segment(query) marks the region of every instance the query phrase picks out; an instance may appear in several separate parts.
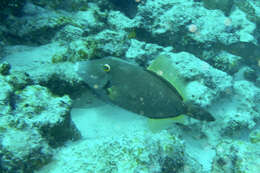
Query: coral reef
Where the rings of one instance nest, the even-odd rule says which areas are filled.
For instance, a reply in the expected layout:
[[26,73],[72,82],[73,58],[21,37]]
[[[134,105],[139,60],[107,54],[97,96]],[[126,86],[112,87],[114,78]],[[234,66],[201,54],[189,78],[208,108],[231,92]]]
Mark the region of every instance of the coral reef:
[[[0,156],[0,160],[1,160],[0,164],[1,172],[21,172],[19,171],[28,172],[33,172],[33,170],[41,168],[44,165],[50,162],[51,158],[52,158],[53,152],[46,142],[36,130],[30,129],[24,129],[22,130],[9,127],[5,129],[5,130],[1,129],[1,135]],[[6,118],[1,116],[1,126],[2,126]]]
[[[78,134],[76,129],[71,121],[70,117],[71,101],[68,96],[58,97],[57,98],[53,97],[51,93],[46,88],[36,85],[32,86],[29,86],[15,94],[20,96],[15,102],[16,103],[15,107],[15,115],[20,118],[29,123],[29,127],[37,128],[42,137],[47,141],[50,146],[55,147],[63,144],[66,140],[75,138],[76,140],[80,135]],[[57,109],[53,109],[54,106]]]
[[[1,0],[0,5],[0,167],[0,173],[33,172],[63,172],[160,173],[222,173],[260,173],[259,147],[260,95],[260,3],[256,0],[106,0],[55,0],[51,1],[39,0]],[[109,134],[110,130],[118,127],[111,115],[97,119],[98,114],[106,115],[109,109],[97,110],[98,105],[106,103],[95,102],[96,95],[87,95],[92,91],[76,73],[77,62],[104,57],[114,56],[139,65],[159,75],[173,85],[177,87],[186,99],[204,108],[214,116],[216,122],[206,123],[191,119],[183,124],[173,124],[161,131],[152,133],[146,126],[147,119],[140,120],[142,125],[134,124],[131,130],[119,129],[117,134]],[[78,121],[73,121],[72,113],[76,108],[90,110],[86,115],[88,122],[93,115],[98,121],[85,127],[84,122],[80,122],[83,114],[77,114]],[[100,137],[82,134],[99,129],[106,131],[107,136]],[[134,117],[125,120],[130,124],[136,121]],[[107,121],[112,123],[107,127],[100,127]],[[76,124],[83,123],[84,131]],[[119,117],[124,117],[126,113],[121,113]]]
[[216,150],[217,154],[215,158],[214,157],[214,161],[212,169],[212,173],[223,172],[233,172],[248,173],[259,172],[260,168],[259,152],[259,147],[243,141],[235,141],[225,140],[227,141],[220,142],[217,146]]
[[216,0],[202,0],[205,7],[209,9],[218,9],[222,10],[227,16],[229,14],[232,8],[234,1],[235,0],[224,0],[220,1]]
[[[140,132],[135,132],[129,136],[130,135],[120,135],[120,137],[106,137],[100,141],[96,140],[90,143],[86,140],[61,149],[61,152],[54,157],[60,161],[56,164],[64,166],[58,166],[52,169],[51,172],[63,172],[65,171],[69,173],[74,172],[79,172],[83,170],[88,173],[94,170],[98,173],[105,172],[126,172],[130,173],[141,172],[145,173],[146,172],[154,173],[159,172],[178,172],[183,169],[185,162],[182,143],[179,139],[165,131],[160,132],[162,133],[154,134],[147,132],[146,133]],[[44,170],[50,170],[47,166]],[[98,164],[96,164],[96,160],[98,160]]]
[[[38,85],[34,85],[28,74],[20,72],[8,72],[9,66],[4,74],[0,76],[1,83],[0,106],[0,130],[1,134],[0,157],[0,164],[1,172],[32,172],[36,169],[40,168],[51,160],[53,154],[52,147],[56,147],[62,145],[68,140],[80,139],[80,135],[70,118],[71,100],[68,96],[58,97],[54,95],[46,88]],[[5,62],[1,67],[8,66]]]

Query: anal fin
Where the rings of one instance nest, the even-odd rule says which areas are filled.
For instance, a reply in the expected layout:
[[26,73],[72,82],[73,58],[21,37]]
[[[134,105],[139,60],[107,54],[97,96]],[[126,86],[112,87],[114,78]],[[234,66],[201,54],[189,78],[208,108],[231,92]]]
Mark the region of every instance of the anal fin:
[[167,118],[161,119],[153,119],[149,118],[148,121],[148,126],[151,131],[155,133],[160,131],[163,130],[170,128],[174,123],[178,123],[182,124],[187,125],[189,121],[189,117],[183,114],[181,115],[180,115],[176,117]]

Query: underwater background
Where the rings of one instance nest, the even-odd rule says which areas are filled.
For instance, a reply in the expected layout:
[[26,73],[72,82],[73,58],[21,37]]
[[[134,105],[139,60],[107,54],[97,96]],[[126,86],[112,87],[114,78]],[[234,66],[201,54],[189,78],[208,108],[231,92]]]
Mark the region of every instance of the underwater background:
[[[260,173],[260,0],[49,0],[0,0],[0,173],[174,173]],[[146,111],[155,112],[167,103],[177,109],[184,109],[187,102],[200,108],[193,115],[188,112],[184,122],[175,112],[170,119],[163,113],[155,119],[146,115]],[[153,74],[155,78],[160,80],[176,94],[175,102],[168,102],[169,94],[159,89],[163,86],[141,74]],[[105,63],[111,56],[124,65]],[[204,120],[205,110],[213,117],[210,121]],[[139,104],[133,104],[136,99],[146,110],[139,110]],[[90,69],[94,70],[100,76],[89,74]],[[139,96],[149,90],[147,97]],[[97,67],[92,62],[100,62]],[[111,80],[119,76],[115,83]],[[102,95],[107,95],[109,99],[104,99]],[[85,62],[93,64],[83,66]],[[102,69],[102,74],[95,67]],[[133,68],[139,69],[133,72]]]

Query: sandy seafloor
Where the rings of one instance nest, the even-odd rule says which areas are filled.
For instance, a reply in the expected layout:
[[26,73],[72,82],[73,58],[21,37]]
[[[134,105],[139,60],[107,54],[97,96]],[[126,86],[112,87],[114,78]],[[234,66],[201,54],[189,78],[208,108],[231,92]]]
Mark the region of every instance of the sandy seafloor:
[[[53,1],[39,0],[2,0],[0,4],[0,167],[0,173],[162,173],[260,173],[260,3],[256,0],[108,0],[57,0]],[[83,79],[79,74],[78,63],[82,61],[105,58],[109,56],[116,57],[155,72],[173,84],[179,79],[186,81],[181,87],[186,99],[211,113],[216,120],[212,122],[202,121],[190,118],[186,122],[166,124],[162,121],[157,121],[158,130],[151,126],[151,119],[134,113],[102,100],[92,92],[90,82]],[[131,80],[131,76],[127,76],[125,80]],[[143,82],[145,87],[145,79],[136,82]],[[120,85],[125,86],[123,80]]]

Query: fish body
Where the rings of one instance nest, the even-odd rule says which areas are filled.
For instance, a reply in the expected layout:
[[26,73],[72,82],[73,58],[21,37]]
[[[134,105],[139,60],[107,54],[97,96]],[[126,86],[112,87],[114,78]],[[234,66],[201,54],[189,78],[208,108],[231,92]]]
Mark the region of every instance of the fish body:
[[[103,98],[125,109],[147,117],[157,119],[175,117],[188,112],[189,108],[183,101],[183,99],[174,87],[168,82],[156,74],[150,71],[148,71],[139,66],[117,58],[111,57],[106,58],[79,62],[78,67],[78,73],[81,78]],[[196,118],[200,120],[200,116],[194,116]],[[212,118],[201,118],[206,120]]]

